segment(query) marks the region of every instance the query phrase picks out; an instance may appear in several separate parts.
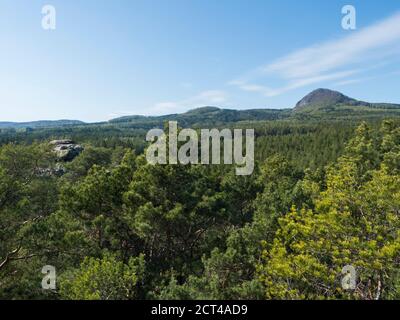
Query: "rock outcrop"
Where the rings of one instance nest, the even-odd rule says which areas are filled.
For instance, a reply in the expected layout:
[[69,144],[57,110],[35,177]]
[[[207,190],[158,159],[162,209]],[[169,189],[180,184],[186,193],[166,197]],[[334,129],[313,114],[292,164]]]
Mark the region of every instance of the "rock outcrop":
[[66,139],[62,140],[54,140],[49,143],[53,146],[54,153],[55,152],[58,159],[60,161],[68,162],[71,161],[81,153],[84,149],[81,145],[77,144],[76,144],[71,140]]

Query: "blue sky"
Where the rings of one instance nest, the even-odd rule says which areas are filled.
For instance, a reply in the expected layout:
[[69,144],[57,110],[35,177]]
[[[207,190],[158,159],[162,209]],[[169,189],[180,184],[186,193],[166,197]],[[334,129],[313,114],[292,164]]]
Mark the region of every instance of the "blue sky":
[[[155,115],[179,112],[206,105],[240,109],[257,108],[289,108],[310,91],[322,87],[338,90],[350,96],[367,101],[400,103],[400,3],[396,1],[361,0],[357,1],[296,0],[145,0],[141,1],[129,0],[48,0],[44,1],[0,0],[0,121],[26,121],[44,119],[78,119],[86,121],[100,121],[131,114]],[[347,4],[354,5],[357,11],[357,30],[344,30],[341,25],[341,8]],[[56,30],[42,30],[42,6],[52,4],[56,10]]]

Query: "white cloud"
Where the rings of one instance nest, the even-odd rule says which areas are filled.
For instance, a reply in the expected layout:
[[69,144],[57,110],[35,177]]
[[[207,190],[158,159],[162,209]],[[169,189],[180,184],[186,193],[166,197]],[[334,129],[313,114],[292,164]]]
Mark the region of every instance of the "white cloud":
[[181,87],[185,89],[189,89],[193,88],[193,84],[189,82],[184,82],[180,84]]
[[[270,64],[260,67],[239,79],[229,83],[236,86],[243,90],[260,93],[266,96],[276,96],[294,89],[313,84],[334,80],[344,79],[355,73],[363,72],[370,68],[371,64],[395,57],[399,55],[400,31],[400,12],[389,18],[339,39],[330,41],[299,50],[283,57]],[[278,81],[285,83],[275,89],[270,86],[257,84],[254,82],[273,83]]]
[[358,78],[345,80],[339,81],[333,84],[333,86],[346,86],[346,85],[359,83],[374,79],[376,78],[374,77],[367,77],[363,78]]
[[191,99],[190,100],[191,103],[198,104],[202,104],[205,102],[211,103],[212,104],[225,102],[227,98],[227,94],[223,91],[219,90],[208,90],[210,91],[205,91],[196,96]]
[[151,109],[150,107],[149,113],[164,113],[162,114],[177,112],[181,112],[185,110],[194,108],[198,107],[214,105],[219,105],[226,102],[228,96],[226,92],[221,90],[207,90],[209,91],[204,91],[194,96],[185,99],[180,101],[168,101],[156,103]]
[[326,81],[340,79],[351,76],[359,72],[359,70],[349,70],[329,74],[313,76],[312,77],[295,79],[290,81],[284,86],[275,89],[265,86],[247,83],[238,84],[239,88],[245,91],[250,91],[257,92],[269,97],[280,95],[289,91],[309,85],[316,84]]

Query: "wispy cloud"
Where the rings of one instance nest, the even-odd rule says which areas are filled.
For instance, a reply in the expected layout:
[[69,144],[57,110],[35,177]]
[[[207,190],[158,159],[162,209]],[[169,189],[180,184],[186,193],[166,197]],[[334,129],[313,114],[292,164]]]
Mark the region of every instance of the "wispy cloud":
[[326,81],[340,79],[351,76],[361,71],[356,69],[352,70],[331,73],[331,74],[318,75],[305,78],[301,78],[289,81],[286,85],[278,88],[273,88],[265,86],[243,82],[232,82],[235,84],[241,89],[245,91],[249,91],[256,92],[260,93],[268,97],[271,97],[279,95],[295,89],[309,85],[316,84]]
[[[378,64],[387,59],[391,59],[399,54],[400,45],[400,12],[389,18],[344,37],[299,50],[280,58],[274,62],[260,67],[236,80],[230,82],[229,84],[234,85],[245,91],[260,93],[268,97],[280,95],[291,90],[309,85],[335,80],[345,79],[355,74],[364,72],[374,63]],[[269,84],[278,82],[283,82],[283,86],[273,87]]]
[[219,90],[207,90],[188,98],[178,101],[166,101],[157,103],[147,112],[151,113],[164,114],[174,112],[178,112],[183,111],[187,109],[205,106],[215,105],[219,105],[227,101],[228,95],[225,91]]
[[360,83],[371,80],[377,78],[375,77],[365,77],[361,78],[358,78],[350,79],[339,81],[333,84],[333,86],[344,86],[352,84]]

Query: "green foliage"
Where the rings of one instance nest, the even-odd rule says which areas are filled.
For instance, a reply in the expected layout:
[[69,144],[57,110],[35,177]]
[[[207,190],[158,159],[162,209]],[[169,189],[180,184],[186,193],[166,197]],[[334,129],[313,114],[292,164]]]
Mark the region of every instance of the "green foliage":
[[61,297],[65,299],[82,300],[124,300],[135,299],[137,296],[137,287],[142,277],[145,266],[144,258],[142,255],[137,258],[130,258],[127,264],[119,261],[111,255],[107,255],[101,259],[89,258],[85,258],[79,269],[74,271],[71,275],[67,275],[62,279],[60,293]]
[[[400,177],[397,172],[399,167],[388,169],[386,152],[391,154],[389,164],[393,163],[392,159],[400,156],[398,145],[387,141],[397,141],[398,130],[385,122],[380,135],[375,135],[364,123],[360,126],[354,139],[349,143],[344,156],[339,159],[337,164],[328,169],[326,181],[326,190],[322,191],[316,200],[314,210],[292,208],[291,212],[279,219],[279,228],[272,243],[266,243],[263,258],[264,262],[258,266],[261,281],[265,284],[266,298],[305,299],[340,298],[373,299],[389,297],[395,289],[394,285],[400,261],[400,216]],[[344,291],[340,284],[340,272],[345,265],[351,265],[356,268],[358,275],[357,288],[353,291]]]
[[[0,297],[6,297],[13,294],[22,297],[41,297],[39,290],[29,290],[37,281],[38,274],[33,275],[33,270],[37,270],[36,264],[39,260],[39,254],[30,249],[26,235],[27,230],[35,223],[51,214],[57,207],[56,177],[50,177],[44,169],[53,166],[54,160],[48,149],[40,145],[21,146],[9,144],[4,146],[0,150],[0,269]],[[29,270],[24,263],[32,260],[33,269]],[[29,286],[25,285],[29,282]]]
[[[170,165],[149,165],[143,156],[145,127],[137,124],[145,120],[149,127],[154,119],[128,119],[100,125],[34,129],[29,132],[2,132],[0,138],[0,298],[11,299],[277,299],[399,299],[400,227],[400,128],[397,120],[383,121],[379,126],[373,121],[362,123],[355,130],[355,122],[282,120],[246,122],[247,117],[257,117],[260,112],[253,111],[242,119],[243,113],[221,112],[212,107],[193,111],[185,116],[183,126],[200,124],[208,116],[217,112],[217,122],[208,125],[228,124],[239,128],[254,127],[256,134],[256,166],[251,176],[236,176],[234,166]],[[58,163],[48,145],[48,140],[61,137],[72,138],[85,146],[85,151],[69,163]],[[41,290],[41,268],[48,264],[56,267],[58,278],[57,290]],[[343,290],[341,270],[346,264],[356,267],[358,278],[356,289],[352,291]],[[62,166],[65,174],[54,174]]]

